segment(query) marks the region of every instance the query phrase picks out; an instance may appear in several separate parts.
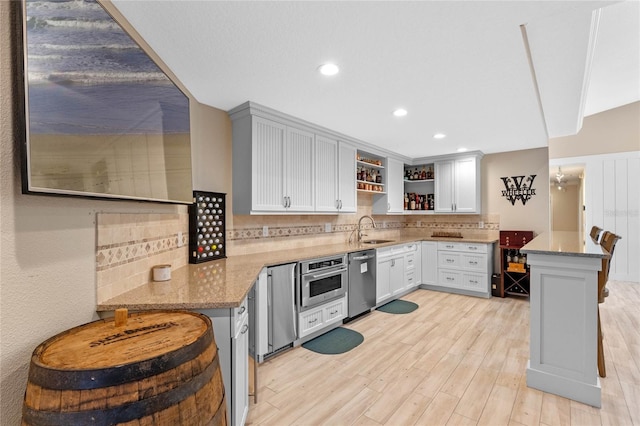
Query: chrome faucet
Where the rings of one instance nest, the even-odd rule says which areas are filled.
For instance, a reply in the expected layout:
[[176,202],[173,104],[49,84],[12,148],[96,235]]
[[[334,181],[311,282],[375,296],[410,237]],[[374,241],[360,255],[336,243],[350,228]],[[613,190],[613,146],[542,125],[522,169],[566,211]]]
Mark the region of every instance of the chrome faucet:
[[363,215],[359,220],[358,222],[357,233],[357,242],[361,242],[364,235],[367,235],[362,233],[362,226],[361,224],[363,219],[368,218],[371,222],[373,226],[373,228],[377,228],[374,220],[371,216],[367,215]]

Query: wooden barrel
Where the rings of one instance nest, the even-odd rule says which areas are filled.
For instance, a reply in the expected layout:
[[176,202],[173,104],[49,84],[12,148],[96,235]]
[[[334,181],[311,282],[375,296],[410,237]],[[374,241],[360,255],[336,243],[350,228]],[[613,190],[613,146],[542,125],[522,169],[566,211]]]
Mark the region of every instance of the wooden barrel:
[[125,325],[116,327],[113,318],[95,321],[66,331],[45,341],[34,350],[31,361],[23,408],[22,425],[227,425],[227,414],[224,386],[211,321],[207,316],[192,312],[174,311],[149,311],[129,314]]

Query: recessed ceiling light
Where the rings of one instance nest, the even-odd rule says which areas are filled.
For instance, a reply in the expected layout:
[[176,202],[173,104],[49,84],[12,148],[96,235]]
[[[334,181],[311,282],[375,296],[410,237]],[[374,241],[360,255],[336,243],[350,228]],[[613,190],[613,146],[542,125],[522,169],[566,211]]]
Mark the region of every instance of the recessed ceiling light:
[[339,67],[336,65],[332,63],[328,63],[320,66],[319,69],[320,73],[326,76],[331,76],[336,75],[339,71]]
[[459,148],[458,147],[457,152],[464,152],[468,151],[468,149],[463,147]]
[[442,133],[437,133],[433,135],[433,138],[436,139],[442,139],[446,137],[446,134]]
[[396,109],[393,113],[394,116],[398,117],[402,117],[407,115],[407,110],[400,108],[398,109]]

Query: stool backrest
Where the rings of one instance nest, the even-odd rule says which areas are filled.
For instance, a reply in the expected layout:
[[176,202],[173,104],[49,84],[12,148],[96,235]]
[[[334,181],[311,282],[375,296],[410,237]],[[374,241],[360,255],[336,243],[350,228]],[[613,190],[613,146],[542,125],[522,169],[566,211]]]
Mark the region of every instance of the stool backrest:
[[599,303],[603,303],[605,296],[605,287],[607,282],[614,250],[617,242],[621,237],[606,230],[602,235],[600,242],[602,248],[610,254],[609,258],[603,258],[601,270],[598,274],[598,293]]
[[591,229],[590,234],[591,237],[594,241],[599,242],[599,239],[601,235],[603,229],[597,226],[593,226]]

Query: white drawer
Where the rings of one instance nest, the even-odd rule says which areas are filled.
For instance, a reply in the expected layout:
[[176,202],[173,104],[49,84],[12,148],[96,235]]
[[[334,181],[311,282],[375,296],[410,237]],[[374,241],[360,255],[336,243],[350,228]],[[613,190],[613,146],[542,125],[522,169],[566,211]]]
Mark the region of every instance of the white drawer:
[[462,258],[461,260],[462,255],[461,253],[444,251],[438,251],[438,266],[441,268],[458,268],[462,267]]
[[406,255],[405,256],[405,267],[407,270],[412,269],[414,269],[416,265],[416,257],[415,253],[411,253]]
[[412,288],[416,286],[416,284],[415,271],[409,271],[411,272],[406,272],[406,284],[407,288]]
[[479,243],[452,242],[451,242],[438,241],[438,250],[457,251],[463,252],[482,253],[487,253],[487,244]]
[[461,265],[463,269],[483,272],[487,272],[487,254],[465,254],[467,253],[461,255]]
[[482,292],[487,292],[488,284],[487,275],[467,273],[463,273],[461,282],[459,287],[469,290],[477,291]]
[[299,323],[299,332],[301,338],[313,332],[322,328],[325,322],[324,317],[325,309],[321,307],[317,309],[309,310],[300,314]]
[[238,333],[243,323],[248,316],[248,300],[249,299],[245,298],[238,307],[233,309],[233,316],[235,321],[234,326],[234,335]]
[[440,269],[438,272],[438,285],[446,287],[452,287],[456,288],[460,287],[462,276],[461,272],[453,270],[444,270]]
[[344,318],[346,313],[346,298],[343,298],[335,302],[328,304],[325,308],[325,323],[331,323],[336,320]]

